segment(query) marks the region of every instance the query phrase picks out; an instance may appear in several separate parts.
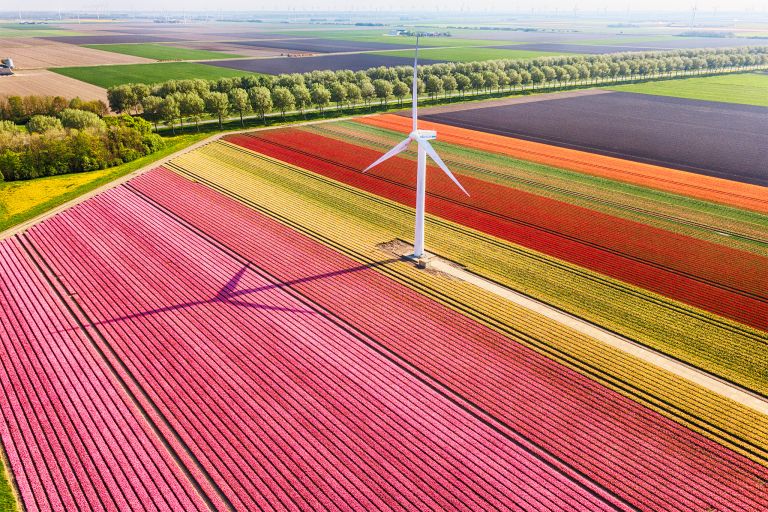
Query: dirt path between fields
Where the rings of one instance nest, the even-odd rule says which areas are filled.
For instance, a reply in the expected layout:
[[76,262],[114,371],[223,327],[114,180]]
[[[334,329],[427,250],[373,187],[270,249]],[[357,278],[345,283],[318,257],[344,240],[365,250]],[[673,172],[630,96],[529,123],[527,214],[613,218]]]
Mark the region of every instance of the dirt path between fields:
[[768,415],[768,401],[746,390],[626,338],[625,338],[528,296],[495,283],[438,258],[433,257],[429,262],[429,268],[472,284],[588,336],[687,380],[765,415]]

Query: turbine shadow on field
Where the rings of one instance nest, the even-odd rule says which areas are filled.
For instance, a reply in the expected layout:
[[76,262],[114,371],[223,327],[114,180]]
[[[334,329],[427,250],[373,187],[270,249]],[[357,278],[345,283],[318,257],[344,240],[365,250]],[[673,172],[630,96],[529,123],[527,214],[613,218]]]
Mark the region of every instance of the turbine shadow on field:
[[[296,308],[270,305],[247,300],[246,296],[278,289],[287,288],[309,282],[337,277],[390,264],[401,260],[395,258],[377,261],[348,268],[300,278],[288,281],[273,283],[254,288],[238,289],[238,285],[250,267],[250,263],[245,265],[225,283],[213,297],[178,304],[170,305],[93,322],[93,326],[103,325],[175,311],[210,304],[229,304],[239,307],[298,314],[316,314],[315,310],[304,308]],[[74,330],[78,328],[72,328],[59,331]]]

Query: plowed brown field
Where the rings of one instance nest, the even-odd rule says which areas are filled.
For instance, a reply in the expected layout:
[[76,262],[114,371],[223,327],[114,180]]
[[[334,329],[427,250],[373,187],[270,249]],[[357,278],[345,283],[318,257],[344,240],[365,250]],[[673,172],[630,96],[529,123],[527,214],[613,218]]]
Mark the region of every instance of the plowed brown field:
[[78,97],[84,100],[91,100],[98,99],[107,103],[106,90],[102,88],[42,69],[21,71],[12,76],[0,76],[0,96],[10,96],[17,95],[21,96],[30,95],[61,96],[69,99]]
[[10,56],[18,69],[41,69],[55,67],[142,63],[153,62],[152,60],[133,56],[81,47],[74,45],[56,42],[35,38],[18,38],[12,39],[0,40],[0,51],[4,57]]

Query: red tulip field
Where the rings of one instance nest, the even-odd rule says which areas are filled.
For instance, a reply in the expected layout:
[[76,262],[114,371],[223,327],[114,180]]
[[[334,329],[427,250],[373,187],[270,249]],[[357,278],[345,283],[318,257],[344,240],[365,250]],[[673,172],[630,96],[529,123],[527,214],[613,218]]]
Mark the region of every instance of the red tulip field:
[[[468,199],[435,167],[431,175],[429,212],[439,216],[588,268],[761,329],[768,330],[768,273],[763,280],[754,278],[757,273],[768,267],[768,258],[727,248],[720,245],[681,236],[634,222],[630,222],[505,187],[488,185],[472,177],[464,178],[465,186],[476,192]],[[265,132],[255,135],[230,137],[230,141],[258,152],[325,175],[331,178],[408,205],[413,203],[413,171],[404,159],[392,159],[365,176],[358,171],[377,158],[378,151],[290,128]]]
[[[551,510],[768,511],[768,421],[757,411],[474,285],[436,271],[419,269],[387,249],[394,241],[413,242],[414,152],[405,152],[367,174],[359,173],[402,135],[373,123],[337,122],[232,135],[193,150],[0,241],[0,441],[23,510]],[[768,253],[760,243],[763,213],[590,176],[446,144],[437,148],[472,196],[466,197],[437,169],[429,167],[427,247],[470,273],[521,293],[760,397],[767,397]]]

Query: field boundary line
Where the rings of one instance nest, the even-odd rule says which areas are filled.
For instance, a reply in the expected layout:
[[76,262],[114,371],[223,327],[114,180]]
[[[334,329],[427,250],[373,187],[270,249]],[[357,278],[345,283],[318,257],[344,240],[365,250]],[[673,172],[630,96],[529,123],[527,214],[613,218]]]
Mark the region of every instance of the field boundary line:
[[[178,157],[229,135],[239,134],[279,128],[283,126],[266,126],[255,128],[251,127],[240,130],[227,131],[214,134],[193,144],[152,162],[140,168],[60,205],[35,217],[10,228],[0,233],[0,241],[23,233],[31,227],[94,197],[106,191],[124,184],[136,177],[163,165]],[[289,123],[291,127],[296,126],[320,124],[337,121],[351,120],[355,118],[366,117],[377,115],[374,113],[370,114],[314,120],[297,123]]]
[[[528,178],[506,174],[459,160],[452,160],[448,157],[443,157],[444,161],[457,167],[462,167],[479,173],[515,183],[521,183],[525,185],[550,192],[566,195],[570,197],[592,201],[596,203],[674,223],[697,228],[711,232],[762,244],[768,245],[768,238],[761,238],[750,235],[746,235],[724,228],[720,228],[703,223],[668,214],[662,213],[636,206],[626,206],[621,203],[583,192],[574,192],[556,185],[551,185]],[[352,140],[376,146],[385,152],[390,146],[382,143],[373,138],[366,136],[354,136],[343,133],[345,140]],[[335,132],[330,129],[325,134],[330,133],[334,139],[341,137],[341,132]],[[402,155],[410,155],[415,159],[415,152],[406,150]]]
[[[474,238],[480,238],[496,246],[506,248],[530,258],[543,262],[550,266],[566,270],[571,273],[590,280],[610,287],[652,303],[712,323],[732,332],[737,332],[762,342],[763,336],[752,332],[754,329],[742,327],[737,323],[683,304],[676,301],[671,301],[659,295],[641,288],[629,285],[622,281],[606,277],[602,274],[589,271],[582,267],[570,264],[562,260],[545,257],[534,251],[529,250],[517,244],[511,244],[505,241],[450,221],[445,220],[438,216],[429,216],[432,222],[463,233]],[[255,155],[259,158],[318,180],[336,187],[351,191],[356,195],[369,198],[376,197],[377,202],[390,205],[391,201],[331,179],[305,169],[292,165],[224,140],[220,143],[245,154]],[[396,203],[393,207],[413,213],[413,209],[408,210],[407,206]],[[768,396],[761,393],[754,393],[760,396],[768,400]],[[177,165],[172,165],[171,169],[178,169]],[[206,182],[211,186],[216,186],[210,182]],[[734,385],[739,385],[724,378]],[[195,175],[195,180],[200,178]]]
[[[492,211],[477,205],[471,205],[438,193],[428,192],[429,196],[510,222],[566,239],[585,246],[590,247],[658,269],[737,294],[762,302],[768,302],[768,298],[724,283],[717,282],[705,277],[700,277],[685,270],[680,269],[624,252],[619,249],[613,248],[572,235],[558,231],[554,228],[548,227],[518,218],[511,217],[506,214]],[[283,143],[261,138],[255,135],[248,136],[266,143],[312,157],[352,171],[358,170],[351,166],[339,161],[326,157],[315,156],[304,150],[290,147]],[[383,176],[371,175],[374,179],[406,188],[414,193],[416,188],[401,184],[395,180]]]

